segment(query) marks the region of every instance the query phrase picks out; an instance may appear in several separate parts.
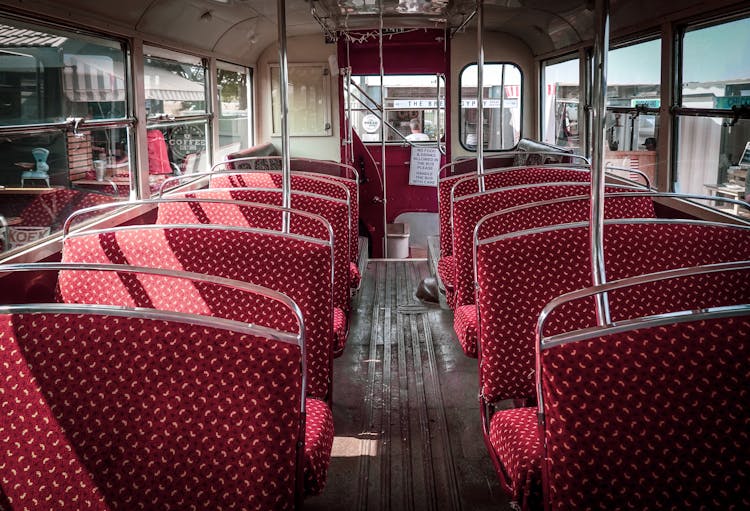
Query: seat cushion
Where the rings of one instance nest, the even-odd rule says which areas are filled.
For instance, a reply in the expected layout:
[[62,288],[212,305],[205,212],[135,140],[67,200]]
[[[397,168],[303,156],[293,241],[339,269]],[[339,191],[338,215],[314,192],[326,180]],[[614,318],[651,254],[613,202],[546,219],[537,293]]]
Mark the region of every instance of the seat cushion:
[[437,265],[437,269],[438,275],[446,288],[454,288],[454,260],[453,256],[446,256],[439,259]]
[[304,487],[306,495],[317,495],[325,488],[328,467],[330,463],[334,432],[333,419],[331,411],[327,404],[317,399],[309,398],[306,401],[306,412],[304,458]]
[[348,332],[348,322],[346,314],[343,310],[337,307],[334,307],[333,312],[333,321],[334,343],[333,352],[334,350],[334,356],[340,356],[343,352],[345,348]]
[[468,356],[476,358],[478,353],[477,341],[478,337],[477,332],[478,325],[476,304],[457,306],[454,311],[454,329],[464,352]]
[[350,261],[349,266],[349,273],[350,287],[355,289],[359,287],[361,280],[361,275],[358,267],[356,263]]
[[522,509],[542,509],[541,501],[542,489],[541,469],[542,459],[542,448],[537,417],[537,409],[533,407],[527,407],[498,411],[492,416],[490,426],[490,443],[504,471],[504,478],[511,491],[511,498],[519,504]]

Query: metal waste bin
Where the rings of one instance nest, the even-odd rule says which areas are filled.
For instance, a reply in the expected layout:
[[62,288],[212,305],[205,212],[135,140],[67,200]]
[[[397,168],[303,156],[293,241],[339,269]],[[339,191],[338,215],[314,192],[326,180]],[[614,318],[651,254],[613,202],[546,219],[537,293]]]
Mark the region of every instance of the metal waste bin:
[[408,223],[394,223],[392,224],[387,224],[386,234],[387,252],[389,258],[409,258],[409,242],[410,232]]

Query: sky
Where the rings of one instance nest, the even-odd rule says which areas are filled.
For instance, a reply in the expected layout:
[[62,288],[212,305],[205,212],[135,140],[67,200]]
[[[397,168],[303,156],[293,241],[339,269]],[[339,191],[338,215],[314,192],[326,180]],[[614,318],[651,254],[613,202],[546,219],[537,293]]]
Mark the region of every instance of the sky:
[[[710,81],[720,81],[750,79],[750,17],[717,26],[687,32],[684,39],[684,56],[683,82]],[[660,76],[661,43],[659,39],[609,51],[608,72],[607,80],[609,85],[626,84],[659,84]],[[561,83],[574,84],[578,82],[578,59],[547,67],[546,83]]]

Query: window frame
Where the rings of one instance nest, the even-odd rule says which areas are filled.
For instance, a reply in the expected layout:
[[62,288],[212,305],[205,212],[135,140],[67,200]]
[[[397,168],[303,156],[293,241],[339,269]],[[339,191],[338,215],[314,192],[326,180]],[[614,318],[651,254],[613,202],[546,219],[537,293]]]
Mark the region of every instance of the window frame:
[[[466,63],[458,73],[458,102],[457,100],[458,139],[460,146],[466,151],[472,153],[476,153],[478,149],[467,147],[464,143],[462,125],[462,110],[461,106],[462,98],[462,80],[464,72],[470,67],[479,65],[476,61]],[[512,61],[491,61],[489,62],[484,62],[484,67],[492,65],[513,65],[518,71],[521,78],[519,98],[519,133],[523,134],[524,107],[525,89],[525,78],[522,66]],[[512,147],[505,149],[496,149],[484,148],[483,152],[499,153],[506,152],[511,152],[515,150],[518,144],[516,142]]]

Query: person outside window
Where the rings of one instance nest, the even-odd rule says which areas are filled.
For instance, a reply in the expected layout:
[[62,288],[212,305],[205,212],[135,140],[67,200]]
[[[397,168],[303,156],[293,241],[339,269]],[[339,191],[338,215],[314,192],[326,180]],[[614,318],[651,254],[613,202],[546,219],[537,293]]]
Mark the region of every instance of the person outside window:
[[428,135],[422,132],[420,120],[416,118],[412,118],[409,122],[411,133],[405,138],[409,141],[428,141],[430,140]]

